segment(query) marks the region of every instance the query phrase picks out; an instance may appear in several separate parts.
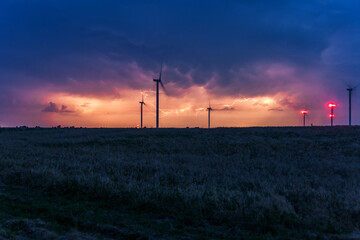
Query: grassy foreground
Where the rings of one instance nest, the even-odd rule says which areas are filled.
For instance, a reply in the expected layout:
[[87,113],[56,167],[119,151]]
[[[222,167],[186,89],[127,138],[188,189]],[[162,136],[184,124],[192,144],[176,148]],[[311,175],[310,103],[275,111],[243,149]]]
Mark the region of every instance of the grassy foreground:
[[346,235],[360,227],[360,127],[314,127],[308,128],[181,129],[0,129],[0,239],[14,239],[21,236],[25,239],[339,239],[346,239]]

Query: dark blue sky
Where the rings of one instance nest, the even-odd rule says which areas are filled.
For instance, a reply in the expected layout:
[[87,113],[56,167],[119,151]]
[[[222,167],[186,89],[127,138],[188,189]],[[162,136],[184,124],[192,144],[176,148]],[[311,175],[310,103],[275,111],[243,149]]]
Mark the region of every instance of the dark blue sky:
[[[360,81],[360,1],[305,0],[291,1],[126,1],[63,0],[55,1],[1,0],[0,5],[0,111],[17,110],[30,103],[22,98],[24,92],[34,89],[45,89],[84,96],[118,97],[114,88],[144,89],[152,87],[152,81],[144,82],[141,76],[150,74],[150,81],[163,60],[165,66],[164,77],[173,86],[167,90],[170,95],[182,97],[190,86],[204,86],[211,94],[221,96],[266,96],[285,92],[296,101],[282,103],[293,107],[306,106],[315,108],[324,107],[317,102],[332,99],[346,104],[346,84],[357,85]],[[359,97],[354,90],[354,102]],[[41,104],[34,101],[31,105]]]

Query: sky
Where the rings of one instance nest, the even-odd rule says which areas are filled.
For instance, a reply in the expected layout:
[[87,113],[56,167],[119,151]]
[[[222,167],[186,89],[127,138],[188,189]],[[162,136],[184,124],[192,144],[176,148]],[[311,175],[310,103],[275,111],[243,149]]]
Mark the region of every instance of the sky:
[[155,84],[152,79],[157,77],[163,63],[162,78],[165,88],[160,90],[160,127],[207,127],[207,106],[212,105],[211,126],[216,127],[278,126],[297,126],[302,124],[301,109],[308,109],[307,125],[330,125],[328,102],[336,102],[334,125],[344,125],[348,124],[348,97],[346,88],[355,87],[352,93],[353,107],[353,124],[360,125],[360,88],[356,88],[360,81],[360,0],[275,0],[203,1],[171,0],[142,1],[88,0],[0,0],[0,125],[5,127],[30,126],[137,127],[140,123],[140,100],[144,97],[144,127],[155,127]]

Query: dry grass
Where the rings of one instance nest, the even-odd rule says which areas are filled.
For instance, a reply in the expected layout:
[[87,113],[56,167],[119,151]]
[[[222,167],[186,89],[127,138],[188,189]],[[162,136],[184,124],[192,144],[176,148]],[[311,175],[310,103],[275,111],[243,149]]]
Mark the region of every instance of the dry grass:
[[224,226],[228,229],[238,229],[277,236],[289,231],[326,234],[351,231],[360,226],[360,128],[335,127],[331,128],[259,128],[237,129],[146,129],[142,130],[128,129],[3,129],[0,133],[0,182],[10,186],[19,186],[42,191],[48,195],[69,196],[95,201],[111,201],[122,205],[131,210],[153,215],[157,217],[175,219],[186,226]]

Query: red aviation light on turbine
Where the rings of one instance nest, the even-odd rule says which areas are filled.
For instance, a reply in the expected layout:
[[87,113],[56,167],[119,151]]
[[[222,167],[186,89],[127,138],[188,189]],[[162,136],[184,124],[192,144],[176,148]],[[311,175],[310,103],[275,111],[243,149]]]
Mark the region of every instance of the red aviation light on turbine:
[[301,110],[301,114],[307,114],[309,112],[306,110]]
[[331,120],[331,126],[333,126],[333,121],[335,116],[334,113],[334,108],[338,105],[334,103],[328,103],[328,107],[330,108],[330,112],[329,117]]

